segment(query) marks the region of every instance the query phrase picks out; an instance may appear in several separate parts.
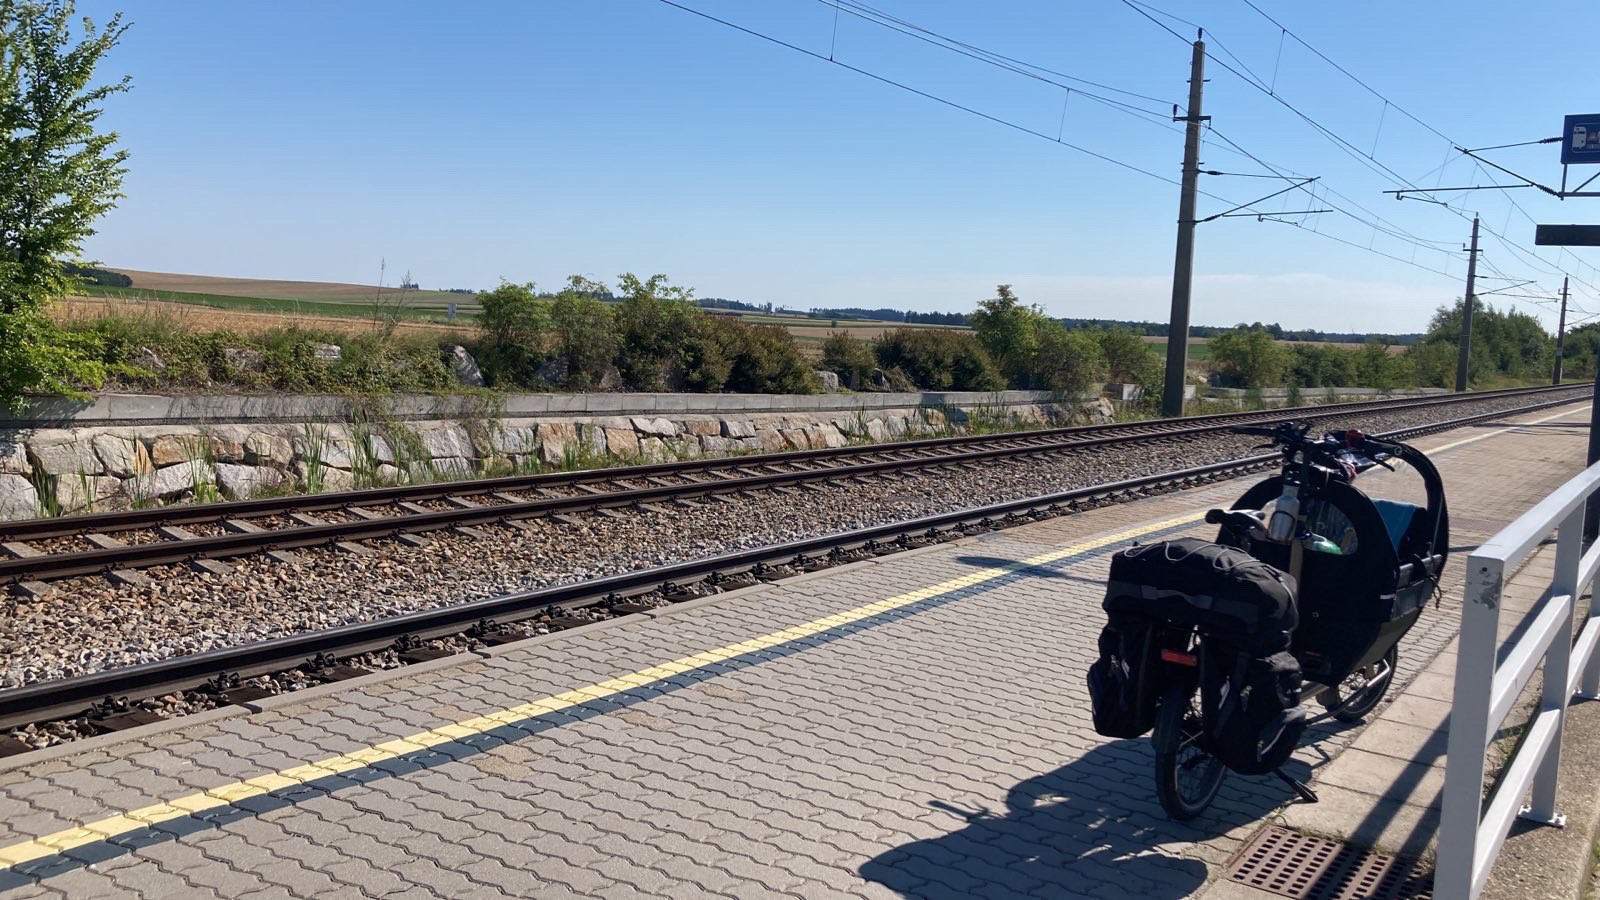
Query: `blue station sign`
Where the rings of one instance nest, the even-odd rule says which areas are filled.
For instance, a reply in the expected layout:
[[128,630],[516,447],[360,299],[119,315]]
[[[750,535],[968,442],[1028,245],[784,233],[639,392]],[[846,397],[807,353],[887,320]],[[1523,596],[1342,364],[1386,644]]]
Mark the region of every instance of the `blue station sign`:
[[1600,113],[1581,115],[1570,115],[1565,117],[1561,146],[1561,161],[1562,165],[1600,164]]

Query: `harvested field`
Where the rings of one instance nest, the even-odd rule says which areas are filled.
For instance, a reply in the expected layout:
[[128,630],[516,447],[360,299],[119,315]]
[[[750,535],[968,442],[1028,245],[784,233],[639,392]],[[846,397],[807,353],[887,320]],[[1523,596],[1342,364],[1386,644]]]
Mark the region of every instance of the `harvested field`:
[[[372,303],[379,294],[392,295],[400,292],[397,286],[380,287],[369,285],[305,281],[240,278],[152,272],[128,269],[111,269],[132,278],[135,289],[223,295],[224,296],[356,302]],[[470,296],[438,291],[407,291],[408,298],[419,302],[440,303],[471,300]]]
[[[300,314],[284,312],[257,312],[233,309],[219,309],[204,305],[156,300],[77,296],[67,298],[51,306],[50,313],[58,322],[82,321],[108,317],[140,318],[151,317],[163,319],[176,326],[199,332],[227,329],[243,333],[257,333],[295,325],[303,327],[348,333],[361,333],[382,328],[381,323],[370,317]],[[462,340],[475,339],[479,330],[471,326],[402,321],[395,326],[395,333],[402,335],[455,336]]]

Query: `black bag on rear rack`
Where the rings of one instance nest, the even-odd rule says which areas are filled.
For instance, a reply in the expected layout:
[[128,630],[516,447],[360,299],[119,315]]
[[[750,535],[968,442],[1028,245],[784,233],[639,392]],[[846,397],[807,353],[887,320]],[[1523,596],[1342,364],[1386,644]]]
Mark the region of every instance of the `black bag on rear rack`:
[[1087,676],[1094,728],[1100,735],[1117,738],[1136,738],[1153,728],[1157,703],[1158,660],[1157,623],[1137,616],[1113,616],[1099,636],[1099,658],[1090,668]]
[[1203,633],[1221,635],[1236,646],[1256,654],[1269,654],[1289,647],[1289,633],[1298,625],[1294,580],[1289,574],[1260,561],[1241,550],[1194,538],[1185,538],[1135,546],[1117,553],[1112,559],[1103,608],[1114,618],[1126,615],[1197,626]]
[[1288,650],[1257,657],[1213,639],[1206,646],[1207,666],[1201,677],[1201,697],[1207,749],[1233,771],[1248,775],[1266,774],[1282,766],[1297,747],[1309,720],[1300,703],[1302,676],[1300,664]]

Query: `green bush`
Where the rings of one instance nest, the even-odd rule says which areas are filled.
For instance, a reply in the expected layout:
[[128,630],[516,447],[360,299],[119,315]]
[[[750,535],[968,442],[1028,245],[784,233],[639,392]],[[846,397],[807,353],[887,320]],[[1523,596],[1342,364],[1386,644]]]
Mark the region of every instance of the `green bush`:
[[1358,386],[1370,387],[1383,391],[1414,385],[1411,369],[1402,356],[1390,352],[1390,345],[1386,342],[1375,338],[1368,340],[1360,350],[1352,351],[1355,356]]
[[1094,328],[1090,333],[1098,343],[1105,366],[1105,376],[1108,382],[1143,385],[1159,384],[1164,363],[1152,349],[1152,345],[1130,330],[1122,327]]
[[616,357],[619,341],[614,317],[609,307],[598,299],[575,290],[561,292],[550,306],[550,318],[556,353],[564,363],[566,384],[571,390],[584,391],[600,385]]
[[1289,348],[1290,360],[1290,378],[1306,387],[1343,387],[1362,386],[1360,362],[1355,351],[1331,344],[1299,343]]
[[1454,386],[1458,357],[1458,347],[1454,341],[1429,340],[1410,347],[1404,357],[1413,367],[1415,383],[1424,387],[1435,387],[1450,388]]
[[871,345],[844,332],[837,331],[830,334],[823,343],[822,367],[826,370],[835,372],[847,387],[862,387],[870,385],[872,373],[877,364]]
[[0,312],[0,406],[16,409],[22,405],[25,395],[39,393],[81,397],[80,387],[101,387],[109,374],[104,363],[101,343],[95,335],[62,331],[41,312],[24,308],[14,312]]
[[820,391],[820,385],[811,366],[800,352],[791,333],[785,327],[770,325],[751,325],[737,321],[739,340],[731,357],[731,369],[726,388],[735,392],[808,394]]
[[1038,329],[1039,345],[1033,365],[1035,383],[1045,390],[1072,397],[1083,394],[1104,370],[1105,360],[1101,347],[1094,334],[1083,330],[1068,330],[1057,320],[1045,320]]
[[881,368],[898,370],[920,387],[931,390],[955,390],[988,391],[1004,389],[1006,382],[974,334],[937,329],[910,329],[902,328],[883,334],[874,343],[874,351]]
[[737,331],[741,323],[731,317],[705,315],[697,311],[687,320],[685,333],[679,337],[676,355],[679,375],[688,390],[705,393],[721,392],[732,374],[733,360],[742,337]]
[[[689,289],[670,285],[665,275],[655,274],[643,282],[630,272],[619,276],[619,289],[623,299],[616,314],[620,345],[617,365],[624,382],[633,389],[644,391],[662,391],[684,370],[683,347],[685,339],[698,336],[693,323],[698,312]],[[721,368],[716,361],[703,363],[708,378]]]
[[782,326],[751,325],[733,317],[697,313],[688,338],[683,342],[683,379],[691,389],[703,392],[727,391],[749,393],[815,393],[820,387],[808,363],[800,353],[792,335]]
[[[288,391],[377,392],[449,390],[456,384],[444,361],[437,340],[424,336],[398,336],[379,331],[351,334],[290,326],[248,336],[226,331],[203,333],[188,332],[163,316],[110,317],[76,325],[70,334],[92,346],[105,370],[130,383],[145,385],[162,384],[207,387],[220,383],[249,388]],[[263,363],[260,372],[228,365],[224,351],[229,348],[260,351]],[[317,344],[339,345],[342,355],[336,362],[316,358]],[[145,350],[160,360],[160,371],[150,367]]]
[[1290,362],[1290,354],[1268,331],[1242,326],[1234,330],[1214,336],[1209,341],[1211,358],[1219,374],[1229,383],[1238,387],[1255,388],[1282,384],[1287,374]]
[[519,284],[503,282],[496,289],[477,295],[482,308],[478,318],[485,335],[475,349],[478,362],[488,383],[498,387],[526,387],[533,384],[535,371],[546,359],[546,339],[551,327],[549,302],[538,297],[533,283]]

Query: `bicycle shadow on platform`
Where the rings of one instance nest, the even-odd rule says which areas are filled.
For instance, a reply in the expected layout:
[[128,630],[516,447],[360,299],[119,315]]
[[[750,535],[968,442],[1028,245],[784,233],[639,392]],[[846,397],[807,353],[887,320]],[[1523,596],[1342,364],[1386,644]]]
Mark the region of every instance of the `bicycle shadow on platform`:
[[1068,574],[1060,569],[1044,565],[1028,565],[1017,559],[997,557],[964,555],[956,558],[955,562],[978,569],[1005,568],[1013,570],[1015,575],[1050,579],[1076,581],[1103,586],[1105,582],[1105,578],[1091,578]]
[[[967,810],[937,800],[928,804],[957,816],[948,834],[900,845],[862,864],[859,875],[910,899],[935,900],[982,897],[1004,900],[1046,896],[1175,900],[1195,894],[1208,880],[1206,863],[1173,855],[1181,845],[1205,840],[1264,819],[1290,797],[1280,781],[1229,775],[1214,806],[1189,824],[1168,820],[1156,798],[1149,740],[1131,740],[1102,744],[1066,766],[1016,785],[1008,792],[1005,811]],[[1311,766],[1294,760],[1286,769],[1297,778],[1309,778]]]

